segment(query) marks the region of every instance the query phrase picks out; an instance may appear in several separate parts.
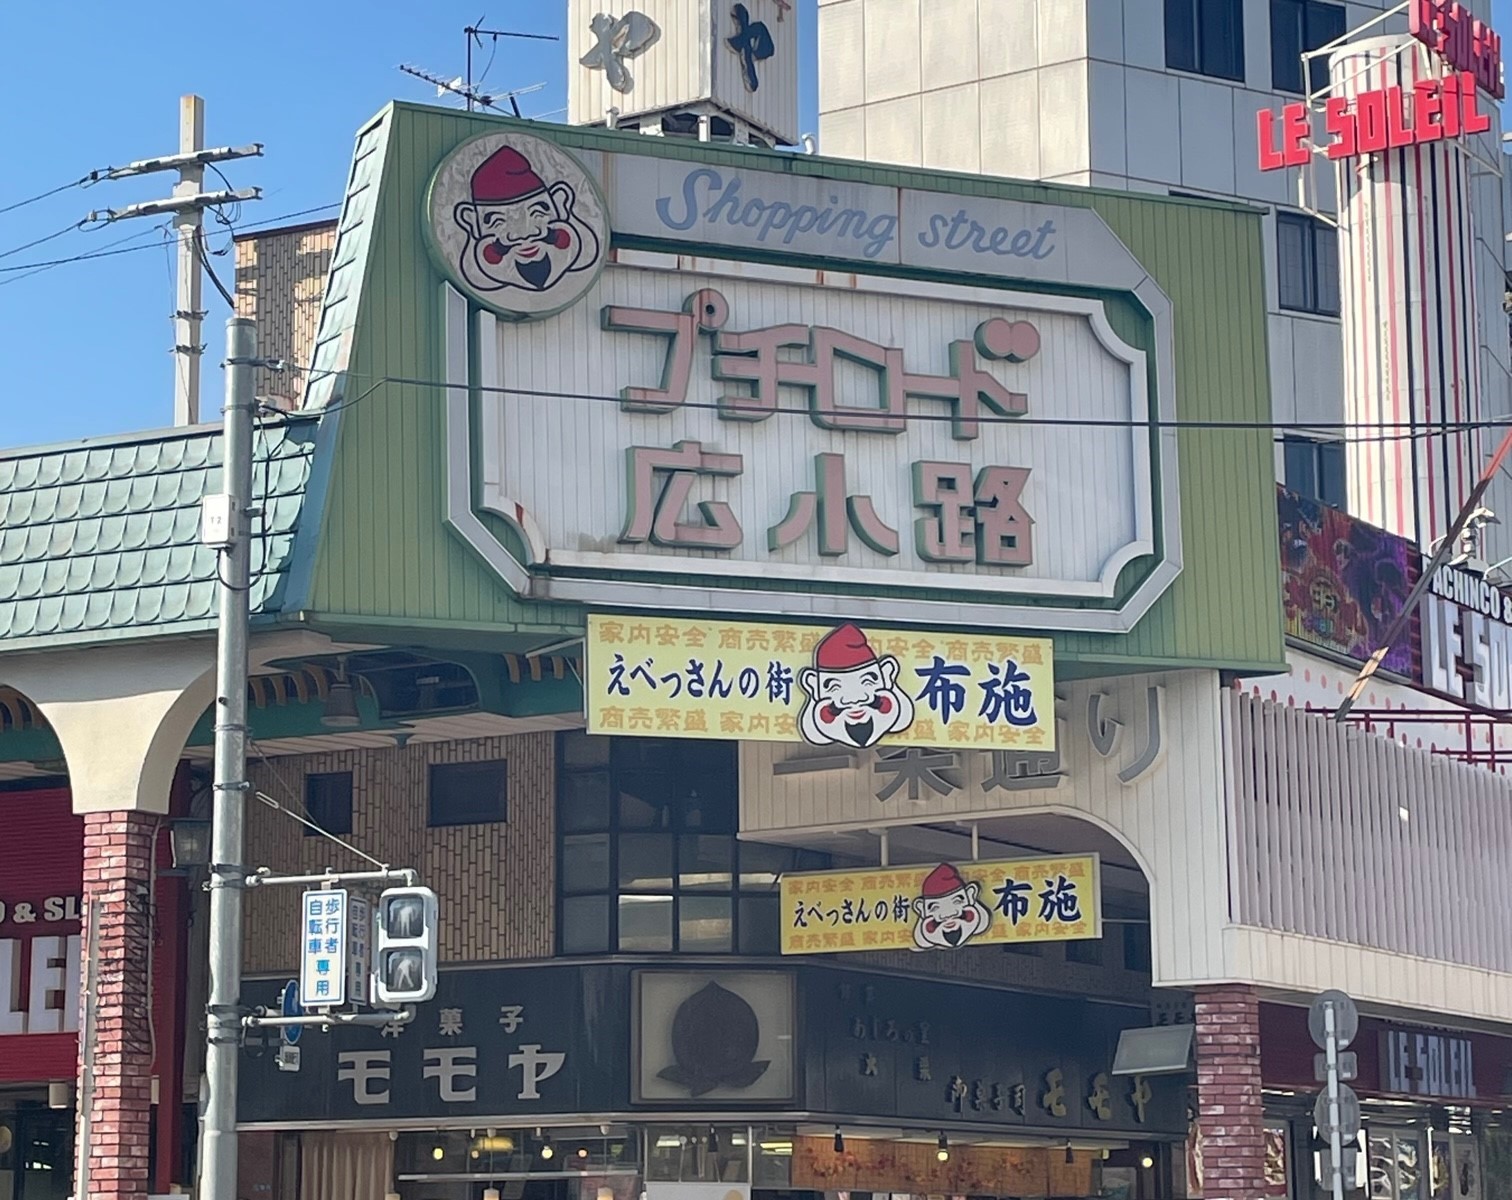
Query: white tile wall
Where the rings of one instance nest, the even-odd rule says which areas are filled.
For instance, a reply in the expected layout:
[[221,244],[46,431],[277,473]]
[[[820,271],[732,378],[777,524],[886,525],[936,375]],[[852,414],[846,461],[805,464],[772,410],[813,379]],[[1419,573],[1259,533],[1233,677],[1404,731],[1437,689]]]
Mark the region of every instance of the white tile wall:
[[980,66],[984,77],[1036,68],[1039,64],[1037,34],[1037,14],[1034,0],[979,0],[978,27]]
[[1038,72],[1031,70],[984,80],[980,87],[981,169],[987,173],[1018,178],[1039,178],[1043,176],[1040,151],[1040,105]]
[[820,112],[854,108],[865,101],[864,80],[863,14],[866,0],[836,0],[821,7],[818,13],[818,39],[822,52],[819,56],[818,77]]
[[1124,61],[1128,65],[1164,71],[1165,65],[1163,10],[1149,0],[1122,0],[1123,19]]
[[[930,0],[921,11],[921,42],[922,76],[926,88],[943,88],[979,80],[984,73],[979,66],[979,43],[972,35],[978,24],[978,0]],[[996,69],[985,73],[996,74]]]
[[1294,390],[1296,410],[1295,419],[1298,425],[1340,423],[1344,418],[1343,401],[1342,338],[1337,320],[1303,316],[1272,317],[1272,329],[1278,321],[1290,322],[1294,358]]
[[1087,52],[1090,57],[1116,63],[1124,63],[1125,57],[1124,0],[1086,0],[1086,30]]
[[[1179,82],[1176,77],[1160,72],[1129,67],[1125,72],[1124,116],[1128,174],[1136,178],[1167,183],[1180,179],[1181,155],[1180,141],[1174,134],[1179,127]],[[1118,110],[1117,97],[1109,99],[1097,94],[1093,99],[1101,113],[1106,105]]]
[[1090,169],[1088,129],[1089,123],[1088,64],[1086,59],[1043,68],[1038,71],[1041,132],[1041,166],[1047,178]]
[[1083,59],[1088,56],[1088,37],[1086,0],[1038,0],[1039,63],[1043,66]]
[[920,0],[864,0],[864,78],[866,103],[871,104],[897,97],[915,95],[921,90],[920,29]]
[[818,152],[830,156],[857,159],[867,159],[865,131],[866,109],[857,107],[827,115],[821,127],[818,148]]
[[924,166],[953,171],[976,172],[981,169],[981,141],[979,135],[979,84],[974,82],[963,86],[927,92],[922,97],[922,162]]
[[1234,108],[1234,87],[1184,76],[1179,79],[1179,123],[1181,143],[1182,169],[1179,181],[1181,185],[1226,194],[1233,194],[1235,181]]
[[1089,110],[1089,162],[1094,172],[1109,173],[1123,177],[1130,173],[1129,155],[1137,156],[1136,149],[1129,144],[1123,112],[1125,108],[1125,67],[1094,59],[1088,62],[1089,89],[1092,100]]
[[921,98],[916,94],[889,101],[869,104],[864,110],[866,155],[868,159],[897,163],[918,164],[922,163]]

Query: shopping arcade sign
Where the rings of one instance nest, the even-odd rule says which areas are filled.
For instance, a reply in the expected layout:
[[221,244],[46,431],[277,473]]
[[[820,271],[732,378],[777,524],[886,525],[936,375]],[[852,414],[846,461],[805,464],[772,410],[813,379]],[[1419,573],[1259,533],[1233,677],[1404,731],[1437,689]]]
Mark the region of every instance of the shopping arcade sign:
[[[1181,570],[1173,436],[1155,423],[1172,415],[1169,301],[1091,210],[964,197],[631,155],[591,154],[580,163],[605,198],[604,226],[582,183],[539,179],[562,219],[558,233],[543,202],[529,268],[548,288],[582,296],[538,322],[516,320],[554,311],[557,301],[520,298],[520,274],[505,275],[492,246],[457,251],[455,230],[441,263],[454,281],[446,305],[447,381],[480,385],[476,426],[452,392],[450,462],[476,462],[478,508],[504,519],[516,535],[501,545],[453,483],[449,522],[516,590],[546,598],[706,610],[713,596],[741,611],[844,617],[863,594],[877,619],[1126,631]],[[844,261],[849,269],[914,268],[1126,293],[1147,333],[1138,347],[1115,334],[1107,301],[820,270],[813,260]],[[693,260],[607,245],[615,241],[719,247],[737,261]],[[445,204],[432,193],[431,222],[483,222],[477,199]],[[523,134],[497,134],[525,160],[548,161]],[[500,286],[477,287],[480,253]],[[779,254],[784,266],[738,261]]]

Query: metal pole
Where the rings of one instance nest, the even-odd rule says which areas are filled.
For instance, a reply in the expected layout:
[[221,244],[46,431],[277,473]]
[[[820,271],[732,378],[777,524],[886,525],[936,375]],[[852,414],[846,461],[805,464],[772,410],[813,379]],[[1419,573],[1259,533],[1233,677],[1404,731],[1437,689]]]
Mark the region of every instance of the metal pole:
[[[177,283],[174,322],[175,389],[174,421],[176,425],[197,424],[199,420],[202,320],[202,274],[197,244],[202,224],[202,209],[192,206],[175,215],[173,222],[177,236]],[[180,97],[180,154],[204,150],[204,100],[196,94]],[[196,196],[202,189],[205,168],[199,163],[189,163],[179,167],[179,180],[172,191],[175,198]]]
[[1331,1131],[1330,1140],[1333,1164],[1332,1168],[1331,1189],[1334,1200],[1343,1200],[1344,1195],[1342,1154],[1343,1142],[1340,1121],[1340,1085],[1338,1065],[1338,1042],[1336,1034],[1336,1009],[1332,1000],[1324,1003],[1327,1080]]
[[239,991],[242,949],[242,894],[247,873],[243,860],[246,777],[248,638],[250,557],[251,457],[254,400],[252,368],[256,353],[256,326],[247,318],[231,318],[226,324],[226,397],[223,428],[223,490],[228,499],[230,527],[218,556],[219,619],[215,713],[215,750],[209,946],[210,995],[207,1008],[206,1103],[202,1132],[200,1186],[201,1200],[236,1200],[237,1166],[236,1099],[241,1020]]

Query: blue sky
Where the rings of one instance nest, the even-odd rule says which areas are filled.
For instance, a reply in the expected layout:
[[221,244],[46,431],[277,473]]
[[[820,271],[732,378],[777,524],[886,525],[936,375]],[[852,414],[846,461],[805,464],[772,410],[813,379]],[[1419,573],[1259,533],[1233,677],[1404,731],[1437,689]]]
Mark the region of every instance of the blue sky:
[[[8,168],[0,172],[0,209],[80,177],[91,170],[177,150],[178,96],[193,91],[205,98],[208,145],[265,143],[265,156],[224,166],[235,187],[262,186],[265,199],[242,206],[239,224],[252,224],[339,201],[356,128],[391,98],[437,104],[435,90],[395,69],[403,61],[452,77],[463,72],[465,26],[479,21],[487,27],[565,35],[566,0],[429,2],[314,0],[194,7],[178,12],[86,0],[82,6],[6,4],[0,27],[8,51],[0,84],[0,148]],[[29,249],[16,248],[69,227],[90,212],[169,195],[172,173],[78,187],[0,216],[0,447],[31,445],[165,426],[172,422],[171,312],[174,308],[172,260],[152,217],[66,234]],[[501,40],[485,83],[492,89],[546,84],[520,99],[523,115],[565,120],[565,44]],[[201,418],[219,420],[225,304],[206,280],[207,340]],[[802,105],[807,130],[815,124],[814,0],[806,0],[801,34],[808,67]],[[134,235],[111,256],[30,273],[10,268],[93,252]],[[230,253],[211,261],[229,288],[233,275]],[[229,245],[227,231],[210,219],[212,250]],[[492,47],[474,60],[480,73]],[[334,215],[334,208],[296,220]]]
[[[262,4],[195,7],[178,14],[92,0],[81,5],[8,4],[0,23],[8,53],[0,82],[0,149],[8,168],[0,173],[0,209],[100,168],[177,149],[177,97],[195,91],[206,99],[208,144],[265,143],[266,157],[227,165],[234,186],[262,186],[265,199],[242,207],[241,224],[265,221],[338,201],[356,127],[392,97],[435,103],[434,90],[395,69],[404,61],[447,75],[461,74],[464,58],[463,27],[486,15],[485,26],[564,35],[566,0],[431,2],[324,0],[264,0]],[[166,426],[172,419],[171,312],[174,306],[171,258],[150,218],[68,233],[25,251],[16,248],[69,227],[88,212],[168,195],[171,174],[74,188],[0,217],[0,448]],[[546,84],[520,100],[524,115],[562,121],[566,113],[564,44],[501,40],[485,84],[494,89]],[[219,364],[226,307],[206,281],[207,330],[202,415],[217,420],[222,387]],[[799,0],[806,67],[801,107],[804,129],[816,128],[814,0]],[[29,273],[11,268],[100,250],[128,237],[121,254]],[[1494,24],[1512,33],[1512,0],[1494,0]],[[230,254],[212,260],[229,287]],[[225,229],[212,223],[214,249],[229,244]]]

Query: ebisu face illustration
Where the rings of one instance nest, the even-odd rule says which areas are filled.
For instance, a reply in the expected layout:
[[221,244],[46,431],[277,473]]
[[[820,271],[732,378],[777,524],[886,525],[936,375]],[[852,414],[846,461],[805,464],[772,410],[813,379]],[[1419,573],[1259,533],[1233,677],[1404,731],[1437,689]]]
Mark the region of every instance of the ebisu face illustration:
[[512,317],[545,316],[570,305],[592,285],[602,265],[608,233],[602,199],[580,164],[560,148],[528,135],[498,134],[465,143],[441,164],[432,187],[430,218],[433,237],[448,271],[463,289],[488,306]]
[[569,183],[557,180],[548,186],[518,150],[505,145],[482,163],[472,176],[471,200],[457,202],[454,219],[468,233],[469,243],[460,265],[465,278],[479,290],[514,287],[537,292],[547,291],[569,272],[593,265],[599,254],[598,236],[575,216],[576,193]]
[[980,883],[966,881],[952,864],[939,864],[923,881],[921,895],[912,901],[917,917],[913,936],[916,949],[954,949],[966,944],[986,931],[991,921],[991,913],[979,899]]
[[892,655],[876,656],[861,629],[847,623],[830,632],[815,648],[814,665],[799,672],[799,683],[807,694],[799,722],[803,739],[814,745],[838,744],[856,748],[872,747],[890,733],[901,732],[911,726],[915,712],[911,697],[897,686],[900,667]]

